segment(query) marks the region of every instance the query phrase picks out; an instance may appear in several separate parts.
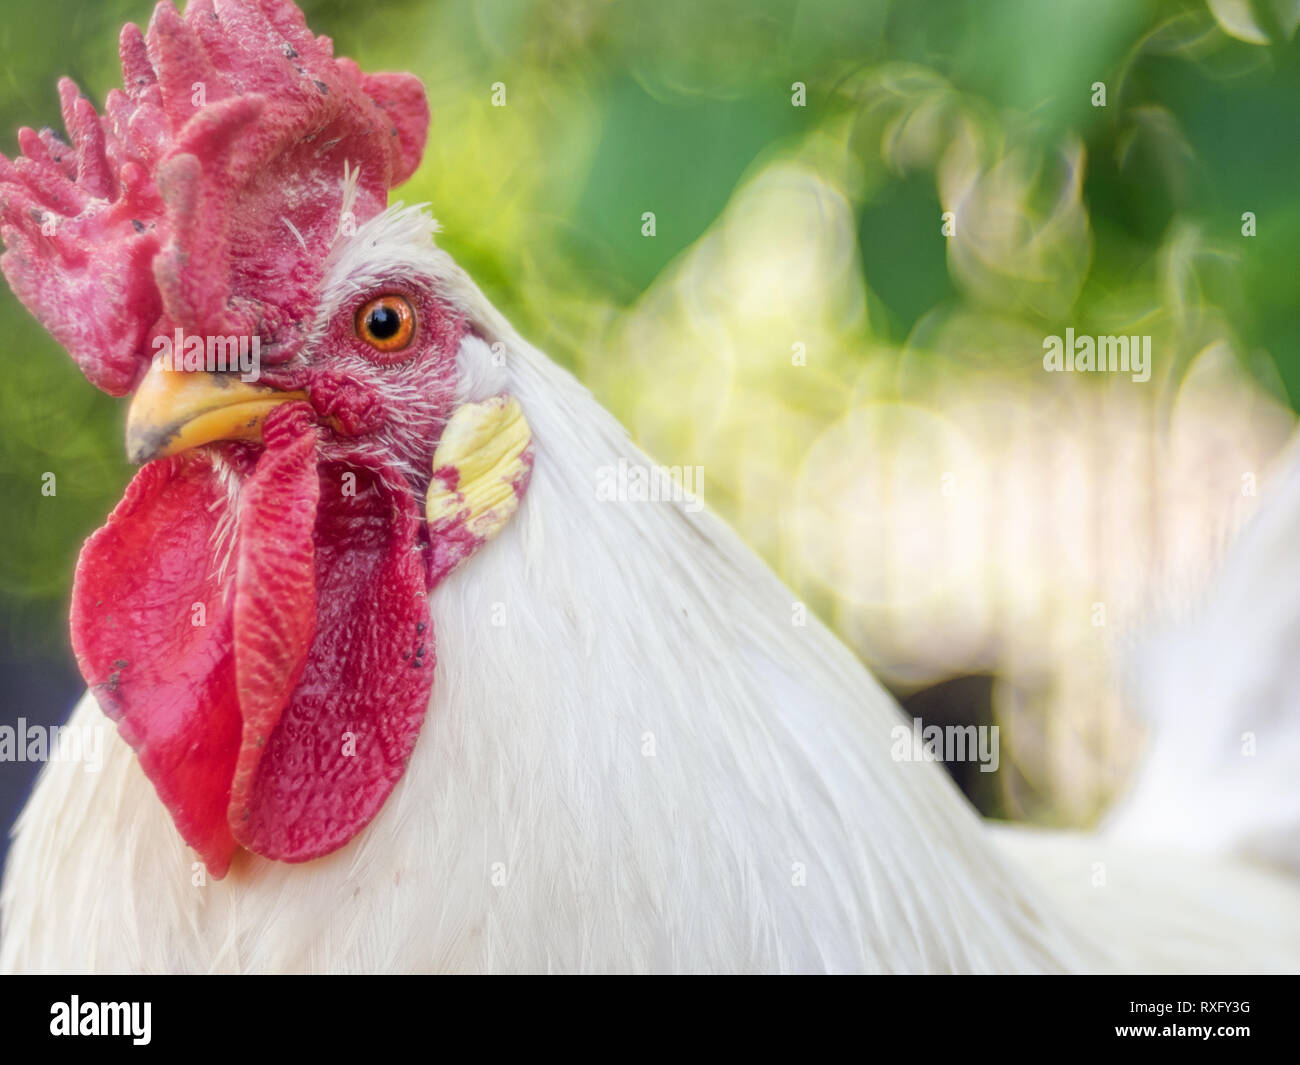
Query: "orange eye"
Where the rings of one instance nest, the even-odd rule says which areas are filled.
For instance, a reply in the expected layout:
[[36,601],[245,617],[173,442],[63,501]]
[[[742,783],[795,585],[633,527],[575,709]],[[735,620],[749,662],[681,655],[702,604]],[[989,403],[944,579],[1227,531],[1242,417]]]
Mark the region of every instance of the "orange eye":
[[415,313],[410,303],[403,297],[396,295],[384,295],[369,301],[358,310],[355,321],[356,332],[359,337],[378,351],[391,353],[404,349],[411,342],[415,329]]

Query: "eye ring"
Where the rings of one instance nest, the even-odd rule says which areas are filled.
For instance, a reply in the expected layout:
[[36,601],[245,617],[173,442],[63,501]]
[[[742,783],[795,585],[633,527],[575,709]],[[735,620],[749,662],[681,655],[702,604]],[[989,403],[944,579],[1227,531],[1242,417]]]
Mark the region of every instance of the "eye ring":
[[400,351],[410,344],[415,332],[415,312],[410,302],[400,295],[389,294],[373,298],[358,309],[355,319],[355,330],[358,337],[377,351],[388,353]]

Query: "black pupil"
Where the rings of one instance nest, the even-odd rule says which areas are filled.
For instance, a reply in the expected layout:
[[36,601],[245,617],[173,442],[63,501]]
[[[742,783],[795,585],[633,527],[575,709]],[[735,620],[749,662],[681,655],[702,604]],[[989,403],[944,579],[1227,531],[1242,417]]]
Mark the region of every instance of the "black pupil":
[[382,306],[373,310],[368,314],[366,322],[370,334],[377,339],[386,340],[396,335],[401,325],[401,320],[399,315],[392,307]]

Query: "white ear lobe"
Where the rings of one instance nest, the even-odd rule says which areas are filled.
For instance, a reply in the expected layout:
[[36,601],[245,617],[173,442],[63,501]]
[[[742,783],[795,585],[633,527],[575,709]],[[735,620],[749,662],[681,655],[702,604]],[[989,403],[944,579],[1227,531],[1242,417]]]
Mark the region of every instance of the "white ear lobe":
[[448,422],[432,460],[433,469],[426,496],[426,514],[432,551],[430,558],[432,578],[437,581],[499,532],[515,513],[530,481],[534,452],[531,430],[517,400],[506,393],[459,407]]
[[465,336],[457,352],[456,361],[457,378],[456,399],[458,404],[478,402],[508,390],[507,349],[501,341],[490,344],[478,335],[470,333]]

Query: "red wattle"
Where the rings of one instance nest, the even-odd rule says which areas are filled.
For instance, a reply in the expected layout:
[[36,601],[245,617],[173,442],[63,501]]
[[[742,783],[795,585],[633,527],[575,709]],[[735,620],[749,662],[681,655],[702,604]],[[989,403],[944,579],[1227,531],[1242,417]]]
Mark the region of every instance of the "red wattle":
[[229,505],[221,480],[215,475],[211,455],[200,450],[149,464],[138,473],[106,524],[86,541],[77,567],[71,614],[72,644],[82,672],[99,703],[137,753],[142,766],[186,842],[196,850],[214,876],[223,876],[236,845],[226,821],[231,778],[240,745],[241,721],[233,678],[232,609],[219,581],[220,551],[234,549],[219,527]]
[[242,722],[242,740],[231,788],[229,812],[232,831],[238,836],[241,823],[250,816],[251,796],[263,755],[307,661],[315,633],[316,592],[314,530],[320,491],[316,467],[316,436],[306,404],[295,404],[296,410],[278,412],[265,428],[266,446],[241,496],[239,541],[234,600],[235,669],[234,676]]
[[400,474],[384,467],[319,461],[317,433],[305,405],[290,404],[268,417],[262,453],[231,446],[221,451],[240,484],[228,497],[215,452],[204,448],[143,467],[106,525],[88,540],[78,565],[72,612],[73,643],[83,674],[106,713],[116,721],[187,843],[195,848],[214,877],[224,876],[237,844],[268,858],[304,862],[343,846],[374,817],[403,773],[428,707],[434,664],[419,513],[414,495]]
[[[232,796],[231,826],[238,843],[261,855],[287,861],[303,861],[324,855],[343,845],[373,818],[401,776],[424,719],[432,683],[434,660],[423,559],[419,546],[420,520],[413,495],[398,473],[327,462],[319,467],[319,501],[315,525],[315,636],[303,672],[267,744],[250,787]],[[245,632],[236,631],[237,652],[242,660]]]

